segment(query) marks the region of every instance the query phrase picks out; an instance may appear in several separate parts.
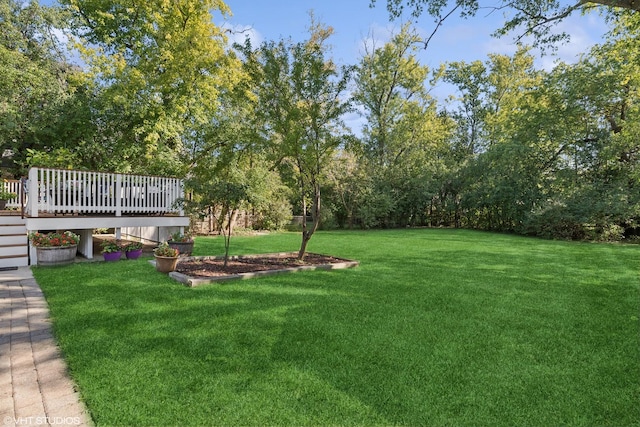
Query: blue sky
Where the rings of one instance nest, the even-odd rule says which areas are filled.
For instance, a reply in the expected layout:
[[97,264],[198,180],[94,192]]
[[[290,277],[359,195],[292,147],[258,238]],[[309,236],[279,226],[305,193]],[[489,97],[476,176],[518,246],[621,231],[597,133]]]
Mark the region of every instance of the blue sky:
[[[231,8],[233,15],[225,20],[216,14],[217,24],[223,24],[235,30],[247,30],[254,42],[290,37],[297,41],[305,39],[308,35],[309,11],[313,10],[317,20],[334,28],[335,34],[330,40],[333,47],[333,58],[341,64],[355,64],[362,53],[362,44],[373,36],[378,46],[388,40],[391,33],[398,30],[403,21],[389,22],[385,0],[378,0],[375,8],[370,8],[368,0],[226,0],[226,4]],[[505,21],[501,11],[492,13],[481,10],[476,17],[465,19],[451,16],[437,32],[427,50],[421,51],[419,56],[422,63],[434,69],[445,61],[462,61],[485,60],[489,53],[512,54],[516,48],[511,37],[507,36],[500,39],[493,38],[489,35]],[[602,20],[595,12],[585,16],[576,14],[558,26],[572,35],[571,43],[560,46],[556,56],[539,56],[538,66],[549,69],[557,58],[569,62],[574,61],[579,53],[586,52],[588,48],[599,41],[607,29]],[[436,27],[432,17],[424,16],[419,18],[415,26],[425,39]],[[237,38],[244,39],[245,35],[237,34]]]
[[[376,47],[389,40],[390,34],[397,32],[403,21],[399,19],[390,23],[385,0],[378,0],[374,8],[369,7],[370,0],[224,0],[232,12],[232,16],[224,18],[217,12],[214,16],[215,23],[237,31],[246,30],[243,34],[235,33],[236,41],[243,41],[246,34],[250,35],[255,46],[266,40],[277,40],[283,37],[289,37],[298,42],[308,37],[309,12],[313,11],[317,20],[334,28],[335,34],[330,40],[334,60],[341,64],[356,64],[363,51],[363,45],[375,39]],[[500,39],[493,38],[489,35],[505,21],[501,11],[492,13],[481,10],[476,17],[467,19],[451,16],[437,32],[426,50],[420,50],[419,57],[421,63],[434,69],[444,62],[486,60],[488,53],[513,54],[516,49],[512,37],[506,36]],[[585,52],[594,44],[599,42],[607,29],[602,18],[595,13],[584,16],[576,13],[557,27],[573,35],[570,44],[560,45],[556,55],[538,56],[538,67],[550,69],[557,58],[572,63],[579,54]],[[413,25],[425,39],[436,28],[432,17],[424,15]],[[42,4],[56,4],[58,0],[40,0]]]
[[[334,34],[330,40],[334,60],[341,64],[356,64],[363,52],[363,45],[374,40],[377,47],[389,40],[390,34],[397,32],[402,23],[401,19],[390,23],[385,0],[379,0],[375,8],[369,8],[369,0],[225,0],[226,4],[230,7],[233,15],[224,19],[216,14],[213,19],[217,24],[242,33],[234,33],[235,41],[243,42],[245,37],[250,36],[255,47],[262,41],[291,37],[295,42],[308,38],[309,13],[312,9],[317,20],[334,28]],[[418,53],[419,61],[433,70],[444,62],[486,60],[489,53],[512,54],[517,50],[512,36],[497,39],[490,36],[505,21],[502,12],[489,13],[481,10],[477,16],[467,19],[451,16],[437,32],[426,49]],[[602,18],[596,12],[585,16],[576,14],[560,24],[558,28],[571,34],[571,43],[559,46],[556,55],[542,55],[534,51],[537,67],[550,70],[556,61],[575,62],[580,53],[586,53],[591,46],[601,41],[607,29]],[[455,95],[453,86],[438,82],[436,87],[430,88],[431,95],[437,98],[441,107],[448,96]],[[423,16],[413,25],[425,39],[435,28],[434,20],[429,16]],[[346,123],[359,135],[364,120],[359,114],[353,113],[345,117]]]
[[[330,40],[334,60],[340,64],[356,64],[363,53],[363,45],[374,40],[377,47],[389,40],[391,34],[398,31],[403,21],[399,19],[390,23],[385,0],[379,0],[375,8],[369,8],[369,0],[225,0],[233,15],[224,18],[218,13],[214,14],[214,22],[232,30],[233,41],[242,42],[247,35],[251,37],[254,47],[265,41],[291,37],[295,42],[308,38],[309,12],[313,11],[317,21],[334,28],[334,34]],[[501,26],[504,21],[502,12],[491,13],[487,10],[481,10],[476,16],[467,19],[451,16],[437,32],[426,50],[420,50],[418,56],[421,63],[434,69],[444,62],[486,60],[489,53],[514,54],[516,47],[510,35],[499,39],[491,37],[491,33]],[[580,53],[585,53],[594,44],[600,42],[607,29],[601,17],[595,13],[584,16],[575,14],[557,26],[572,35],[571,43],[558,46],[557,54],[541,56],[534,51],[538,68],[552,69],[555,60],[574,62]],[[433,32],[435,25],[432,17],[424,15],[414,23],[414,28],[425,38]],[[431,94],[442,101],[453,92],[453,88],[441,83],[431,90]],[[353,115],[346,120],[356,132],[362,124],[362,118]],[[57,0],[40,0],[45,4],[52,4]]]

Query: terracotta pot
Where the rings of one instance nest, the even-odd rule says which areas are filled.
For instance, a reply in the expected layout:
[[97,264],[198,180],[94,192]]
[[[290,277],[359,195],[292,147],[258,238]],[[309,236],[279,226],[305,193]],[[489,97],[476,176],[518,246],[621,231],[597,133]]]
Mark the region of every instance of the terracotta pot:
[[72,246],[60,247],[36,247],[37,265],[42,266],[56,266],[67,265],[73,263],[75,259],[77,251],[77,244]]
[[173,248],[178,249],[179,253],[179,256],[191,256],[191,254],[193,250],[194,245],[194,241],[186,242],[181,242],[167,241],[168,245]]
[[115,251],[117,252],[103,253],[104,260],[112,262],[112,261],[116,261],[120,260],[122,253],[121,251]]
[[142,249],[136,249],[134,250],[133,250],[125,252],[126,258],[129,259],[136,259],[140,257],[142,253]]
[[168,273],[174,271],[176,268],[178,260],[178,257],[166,257],[155,255],[156,265],[156,270],[162,273]]

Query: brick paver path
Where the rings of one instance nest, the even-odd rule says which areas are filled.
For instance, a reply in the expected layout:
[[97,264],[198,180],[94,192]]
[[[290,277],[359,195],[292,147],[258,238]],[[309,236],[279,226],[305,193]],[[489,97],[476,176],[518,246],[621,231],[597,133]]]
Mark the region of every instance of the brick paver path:
[[41,290],[34,279],[28,267],[20,267],[20,274],[14,277],[0,275],[0,427],[7,426],[89,425],[89,417],[74,388],[74,384],[68,377],[66,367],[51,331],[48,307]]

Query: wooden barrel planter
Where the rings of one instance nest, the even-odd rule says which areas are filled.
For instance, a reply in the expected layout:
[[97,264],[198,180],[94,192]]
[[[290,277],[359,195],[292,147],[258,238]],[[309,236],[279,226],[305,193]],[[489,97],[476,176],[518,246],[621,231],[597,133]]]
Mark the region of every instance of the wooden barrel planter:
[[42,266],[58,266],[67,265],[73,263],[75,259],[77,251],[77,244],[72,246],[64,246],[42,247],[36,247],[37,265]]

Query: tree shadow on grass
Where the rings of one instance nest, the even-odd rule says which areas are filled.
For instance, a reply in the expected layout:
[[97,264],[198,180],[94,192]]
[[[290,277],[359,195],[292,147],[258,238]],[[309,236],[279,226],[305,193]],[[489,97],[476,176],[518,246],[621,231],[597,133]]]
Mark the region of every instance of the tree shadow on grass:
[[[304,285],[273,278],[189,290],[150,269],[147,282],[129,277],[126,272],[113,267],[107,280],[98,274],[79,283],[43,283],[55,312],[55,329],[74,376],[79,384],[91,413],[97,423],[114,424],[212,424],[212,420],[221,424],[337,424],[346,419],[341,416],[347,413],[355,420],[381,422],[350,402],[345,403],[343,412],[336,414],[337,401],[331,389],[318,394],[313,391],[325,385],[310,386],[314,378],[274,356],[274,345],[284,333],[289,311],[303,312],[311,306],[335,304],[335,300],[349,298],[349,290],[328,287],[341,272],[319,272],[305,273]],[[305,395],[304,388],[312,391]]]
[[[579,346],[584,328],[580,322],[593,298],[587,294],[577,300],[579,310],[564,303],[546,307],[561,294],[548,293],[561,282],[540,287],[541,276],[520,283],[514,280],[522,272],[520,263],[506,260],[501,252],[423,251],[376,266],[369,257],[358,270],[311,272],[188,289],[154,271],[151,266],[132,269],[130,265],[74,267],[69,276],[43,286],[54,312],[56,333],[97,424],[263,425],[518,424],[597,423],[609,411],[625,411],[625,398],[633,395],[624,391],[617,407],[609,401],[598,403],[599,390],[611,388],[606,379],[593,382],[594,374],[603,369],[610,354],[604,345],[597,353],[598,365],[594,365],[592,345]],[[605,329],[608,341],[623,347],[626,337]],[[618,298],[610,298],[600,311],[617,304]],[[463,255],[475,256],[456,269]],[[588,323],[597,332],[598,318]],[[552,321],[561,313],[565,322]],[[590,332],[589,339],[597,339],[598,333]]]

